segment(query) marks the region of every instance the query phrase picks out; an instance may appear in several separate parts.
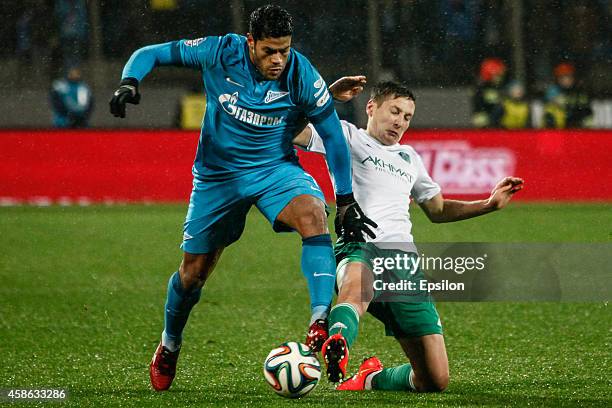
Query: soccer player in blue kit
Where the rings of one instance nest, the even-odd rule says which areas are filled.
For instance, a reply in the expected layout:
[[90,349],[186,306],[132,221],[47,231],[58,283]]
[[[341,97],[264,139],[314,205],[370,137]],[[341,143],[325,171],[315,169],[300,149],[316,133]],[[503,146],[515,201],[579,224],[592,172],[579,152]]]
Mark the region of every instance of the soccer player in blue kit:
[[165,327],[150,365],[150,380],[155,391],[168,390],[174,378],[184,328],[191,310],[200,298],[203,285],[213,270],[224,248],[240,238],[249,209],[255,204],[277,232],[295,230],[303,237],[301,268],[308,282],[312,314],[306,343],[318,349],[327,336],[326,320],[333,294],[336,268],[331,239],[327,227],[324,196],[315,181],[299,165],[291,140],[305,125],[304,117],[311,122],[323,139],[327,154],[327,161],[335,181],[337,221],[347,241],[364,241],[363,233],[374,236],[370,227],[377,227],[365,215],[353,198],[349,151],[326,84],[308,59],[291,48],[293,25],[289,12],[277,6],[267,5],[255,10],[250,17],[249,32],[246,37],[234,34],[171,42],[144,47],[134,52],[123,70],[121,83],[110,101],[111,114],[124,118],[126,103],[139,104],[138,83],[156,66],[174,65],[201,70],[207,97],[207,106],[193,169],[193,188],[186,218],[182,245],[183,257],[179,270],[169,278],[165,314]]

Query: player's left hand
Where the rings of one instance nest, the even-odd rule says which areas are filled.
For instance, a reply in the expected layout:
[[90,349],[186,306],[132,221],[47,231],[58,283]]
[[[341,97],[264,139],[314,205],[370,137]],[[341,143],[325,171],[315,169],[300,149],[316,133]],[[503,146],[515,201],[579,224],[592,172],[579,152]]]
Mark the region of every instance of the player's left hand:
[[353,194],[349,194],[343,196],[339,195],[337,198],[337,211],[335,221],[336,234],[342,237],[344,242],[365,242],[365,238],[364,233],[374,240],[376,236],[371,228],[378,228],[377,224],[366,216],[358,204],[354,199]]
[[354,97],[362,92],[367,81],[365,76],[359,75],[361,76],[349,76],[343,77],[339,79],[329,86],[329,90],[336,101],[343,102],[347,102],[354,98]]
[[138,91],[138,81],[134,78],[126,78],[121,81],[119,88],[114,93],[109,103],[111,113],[116,117],[125,118],[126,112],[126,103],[135,104],[139,104],[141,97]]
[[492,191],[487,203],[489,205],[494,209],[497,210],[504,208],[510,201],[514,194],[522,189],[524,185],[524,180],[517,177],[506,177],[498,182]]

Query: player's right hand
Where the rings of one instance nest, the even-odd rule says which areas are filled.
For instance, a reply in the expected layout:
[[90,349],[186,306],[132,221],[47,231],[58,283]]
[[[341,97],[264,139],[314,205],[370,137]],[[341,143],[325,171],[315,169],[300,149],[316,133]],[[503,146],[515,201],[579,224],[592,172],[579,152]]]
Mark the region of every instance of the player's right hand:
[[362,92],[367,82],[366,76],[360,75],[358,76],[347,76],[339,79],[329,86],[329,90],[336,101],[344,103],[349,101]]
[[352,193],[347,195],[337,195],[337,212],[335,220],[336,235],[341,236],[344,242],[365,242],[365,233],[373,240],[376,236],[371,228],[377,228],[378,226],[375,222],[368,218],[355,200]]
[[116,117],[125,118],[126,108],[126,103],[135,104],[135,105],[139,104],[141,96],[138,91],[138,81],[134,78],[126,78],[121,81],[119,88],[114,93],[109,103],[110,107],[110,112]]

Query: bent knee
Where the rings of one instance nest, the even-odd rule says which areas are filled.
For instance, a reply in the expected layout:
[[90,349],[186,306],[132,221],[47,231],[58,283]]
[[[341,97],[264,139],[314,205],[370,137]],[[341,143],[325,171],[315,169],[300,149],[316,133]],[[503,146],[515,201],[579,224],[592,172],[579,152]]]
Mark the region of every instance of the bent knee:
[[449,377],[448,373],[440,373],[442,374],[435,375],[428,378],[423,382],[422,392],[442,392],[446,390],[448,386],[449,382]]
[[296,229],[301,235],[305,237],[323,234],[327,232],[326,226],[327,228],[325,213],[323,210],[316,206],[312,206],[300,212],[295,218]]

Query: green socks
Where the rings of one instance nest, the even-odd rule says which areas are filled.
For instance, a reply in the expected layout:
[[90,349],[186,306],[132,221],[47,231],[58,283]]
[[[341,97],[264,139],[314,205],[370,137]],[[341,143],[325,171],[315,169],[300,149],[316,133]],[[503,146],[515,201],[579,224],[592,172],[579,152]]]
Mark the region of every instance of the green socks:
[[328,318],[329,324],[329,335],[340,333],[344,336],[350,349],[356,338],[358,333],[359,317],[358,313],[352,305],[348,303],[342,303],[336,305],[332,308]]
[[399,391],[416,391],[411,377],[412,369],[409,363],[395,367],[389,368],[385,368],[372,379],[372,389],[380,390]]
[[[336,305],[332,308],[328,318],[329,324],[329,336],[340,333],[344,336],[350,349],[358,334],[359,316],[354,307],[348,303],[342,303]],[[412,369],[410,364],[406,364],[395,367],[386,368],[372,378],[372,389],[398,391],[415,391],[415,387],[412,383]]]

